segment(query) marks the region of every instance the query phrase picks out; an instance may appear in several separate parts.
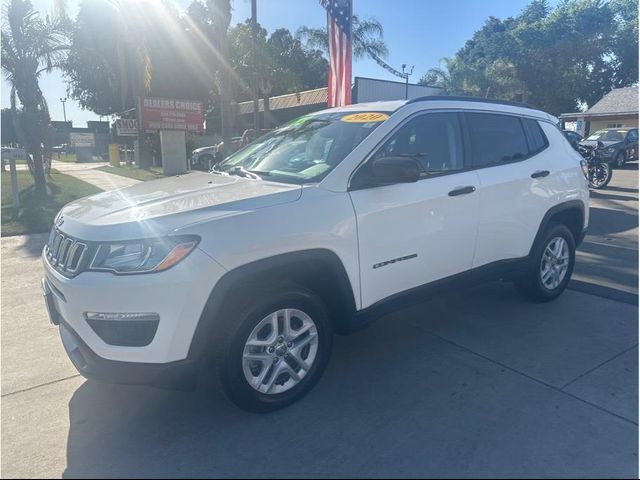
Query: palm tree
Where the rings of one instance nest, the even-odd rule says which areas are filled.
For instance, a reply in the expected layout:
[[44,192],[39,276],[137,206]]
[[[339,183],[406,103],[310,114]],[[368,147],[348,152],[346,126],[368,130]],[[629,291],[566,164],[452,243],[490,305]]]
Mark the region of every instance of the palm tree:
[[[50,121],[47,105],[39,85],[39,78],[43,72],[49,72],[55,67],[60,66],[64,50],[68,48],[65,42],[64,27],[60,21],[48,18],[42,19],[34,9],[29,0],[11,0],[6,6],[3,16],[1,36],[1,63],[3,74],[11,86],[11,104],[14,120],[19,137],[24,144],[28,160],[34,179],[36,193],[43,196],[47,194],[46,185],[43,145],[48,144],[47,137]],[[16,104],[16,96],[22,105],[23,113],[18,120]]]
[[[388,55],[388,49],[383,39],[384,30],[381,23],[377,20],[372,18],[368,19],[360,19],[357,14],[352,16],[352,52],[354,59],[358,60],[368,56],[375,59],[375,57],[384,58]],[[307,47],[321,50],[327,52],[328,50],[328,34],[326,28],[311,28],[304,26],[298,29],[296,36],[306,43]]]
[[458,86],[454,84],[454,80],[451,72],[455,67],[455,59],[445,57],[440,60],[440,66],[431,68],[428,70],[418,82],[418,84],[442,88],[447,94],[454,94],[458,93]]

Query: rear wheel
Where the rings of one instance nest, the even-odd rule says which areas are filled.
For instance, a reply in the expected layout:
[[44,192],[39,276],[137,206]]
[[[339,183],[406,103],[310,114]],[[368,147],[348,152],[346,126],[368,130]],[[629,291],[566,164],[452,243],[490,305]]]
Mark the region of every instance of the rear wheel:
[[559,224],[552,224],[538,242],[534,246],[527,270],[515,283],[516,289],[527,298],[537,301],[551,301],[563,293],[571,277],[575,261],[575,240],[572,233],[566,226]]
[[231,328],[221,341],[223,356],[219,362],[219,373],[224,392],[239,407],[252,412],[268,412],[288,406],[301,398],[311,390],[322,374],[328,361],[332,346],[332,325],[325,306],[320,297],[303,288],[290,286],[271,293],[243,308],[239,306],[237,314],[229,318],[238,328]]

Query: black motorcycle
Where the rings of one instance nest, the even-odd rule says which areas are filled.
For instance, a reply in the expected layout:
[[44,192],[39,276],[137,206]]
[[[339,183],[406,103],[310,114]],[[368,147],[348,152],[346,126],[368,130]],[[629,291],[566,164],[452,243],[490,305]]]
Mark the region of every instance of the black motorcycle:
[[612,168],[610,164],[600,156],[599,151],[605,146],[599,144],[602,142],[598,142],[598,146],[577,145],[577,149],[584,159],[585,165],[583,169],[589,184],[589,186],[595,189],[600,189],[606,187],[612,179]]

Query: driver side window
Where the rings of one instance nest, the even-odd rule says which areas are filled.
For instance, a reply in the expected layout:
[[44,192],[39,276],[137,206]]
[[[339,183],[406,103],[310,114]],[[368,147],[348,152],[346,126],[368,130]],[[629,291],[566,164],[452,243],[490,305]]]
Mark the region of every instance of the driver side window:
[[462,138],[458,115],[454,113],[427,113],[410,120],[391,136],[374,155],[374,159],[385,157],[405,156],[413,158],[420,163],[426,173],[441,173],[463,169],[464,165],[462,145]]

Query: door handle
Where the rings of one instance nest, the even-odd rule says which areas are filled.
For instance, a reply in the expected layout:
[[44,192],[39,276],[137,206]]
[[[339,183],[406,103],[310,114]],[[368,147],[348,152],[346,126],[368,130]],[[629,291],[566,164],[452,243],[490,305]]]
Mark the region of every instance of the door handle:
[[456,196],[468,194],[475,192],[476,188],[473,186],[467,186],[459,188],[453,190],[448,193],[449,196]]
[[531,178],[539,178],[548,176],[551,173],[547,170],[540,170],[531,174]]

